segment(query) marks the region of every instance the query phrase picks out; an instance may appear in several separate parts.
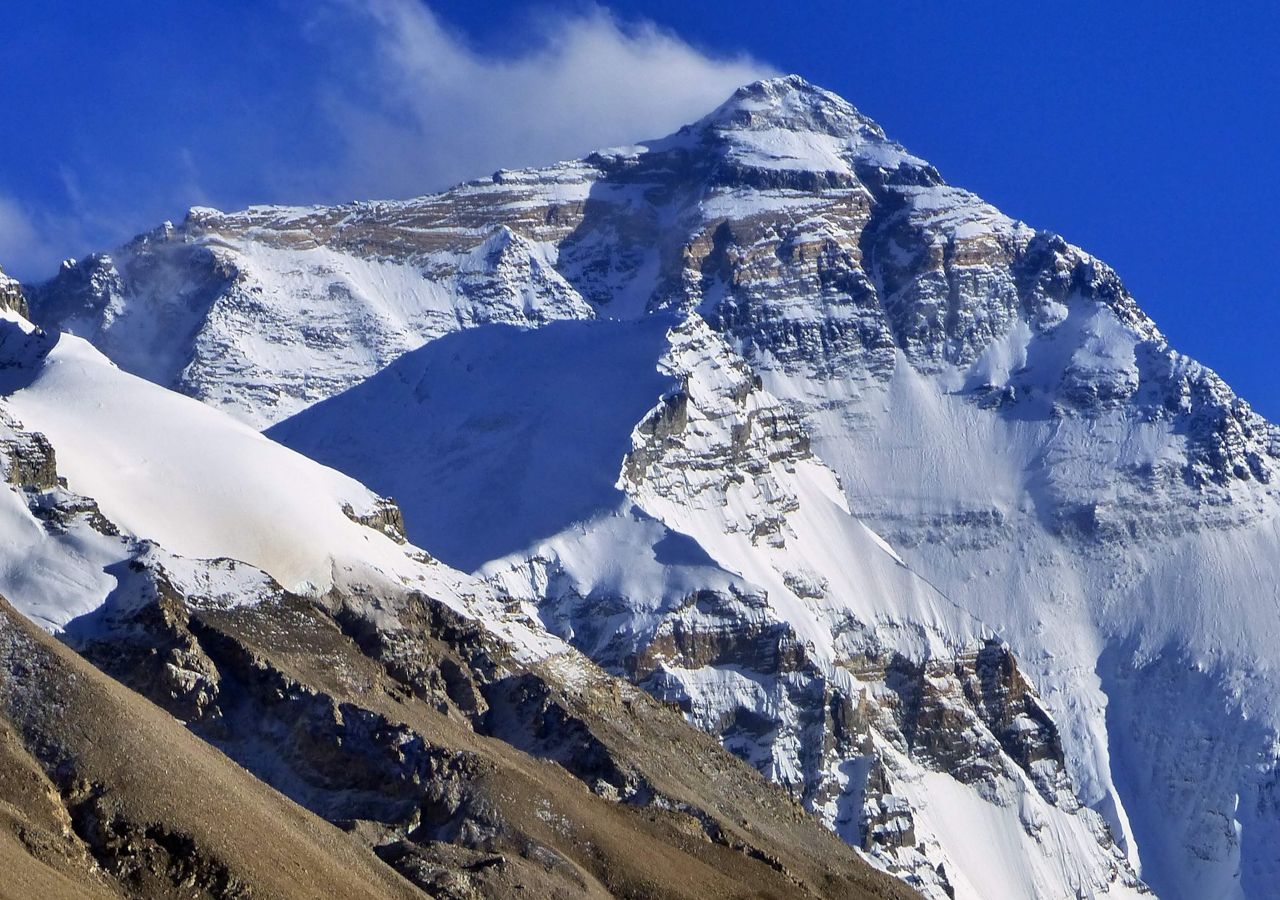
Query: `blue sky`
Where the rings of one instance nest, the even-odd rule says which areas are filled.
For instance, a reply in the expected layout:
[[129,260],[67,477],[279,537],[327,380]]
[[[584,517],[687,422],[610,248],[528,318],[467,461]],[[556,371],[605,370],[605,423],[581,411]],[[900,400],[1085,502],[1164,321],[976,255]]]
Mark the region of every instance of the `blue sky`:
[[6,9],[0,45],[0,265],[28,280],[48,275],[59,258],[109,247],[198,203],[234,209],[255,202],[321,202],[422,193],[506,165],[535,164],[665,132],[713,107],[736,83],[770,72],[796,72],[845,96],[954,183],[971,188],[1015,217],[1060,233],[1111,263],[1177,346],[1217,369],[1265,414],[1280,420],[1280,385],[1271,360],[1280,335],[1275,269],[1280,222],[1280,15],[1273,4],[1105,3],[1046,4],[740,0],[725,2],[524,3],[396,0],[189,0],[185,2],[55,0]]

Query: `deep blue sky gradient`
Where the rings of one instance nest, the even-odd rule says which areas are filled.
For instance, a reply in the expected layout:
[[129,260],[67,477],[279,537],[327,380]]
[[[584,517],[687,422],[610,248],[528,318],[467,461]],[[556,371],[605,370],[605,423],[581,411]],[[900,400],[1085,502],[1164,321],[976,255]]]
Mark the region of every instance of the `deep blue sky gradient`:
[[[1273,355],[1280,338],[1276,270],[1280,254],[1280,7],[1267,3],[1200,4],[1143,2],[1054,4],[905,2],[620,0],[606,5],[623,21],[651,20],[713,55],[743,53],[837,91],[881,123],[890,135],[936,165],[948,181],[972,189],[1011,215],[1062,234],[1112,264],[1177,347],[1213,366],[1265,414],[1280,420],[1280,386]],[[67,255],[84,253],[88,242],[115,242],[199,202],[232,209],[253,202],[330,200],[312,182],[253,165],[263,158],[296,160],[300,171],[326,156],[325,136],[304,98],[308,82],[325,66],[361,64],[319,48],[297,33],[298,3],[233,0],[172,4],[124,0],[114,3],[54,1],[5,9],[0,32],[0,196],[15,199],[41,224],[42,240]],[[519,54],[530,39],[527,23],[588,8],[575,0],[529,4],[438,0],[430,5],[443,20],[488,54]],[[37,277],[21,260],[0,262],[28,278]]]

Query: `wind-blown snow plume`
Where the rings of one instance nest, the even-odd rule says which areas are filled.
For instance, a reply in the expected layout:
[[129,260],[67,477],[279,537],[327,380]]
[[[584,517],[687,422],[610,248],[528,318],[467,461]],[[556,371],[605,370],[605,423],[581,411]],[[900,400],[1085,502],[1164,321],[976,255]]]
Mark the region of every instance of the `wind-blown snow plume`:
[[[602,8],[517,15],[507,25],[512,39],[498,48],[477,49],[419,0],[325,0],[314,4],[283,0],[257,6],[250,41],[220,33],[198,34],[189,21],[174,22],[173,47],[199,39],[201,47],[177,55],[162,79],[152,79],[144,103],[150,109],[179,108],[173,116],[130,116],[129,128],[88,118],[66,125],[68,137],[54,139],[58,152],[34,157],[31,165],[50,186],[42,195],[24,181],[0,178],[0,258],[11,274],[27,282],[49,276],[62,259],[117,244],[147,226],[200,203],[232,209],[252,203],[340,202],[356,197],[411,197],[506,166],[543,164],[596,147],[667,133],[718,102],[738,84],[770,73],[770,67],[747,57],[713,57],[643,19],[620,21]],[[205,3],[211,16],[223,15],[217,3]]]
[[599,7],[573,17],[549,16],[517,20],[513,25],[531,36],[528,48],[510,57],[480,53],[447,29],[428,6],[416,0],[377,0],[371,3],[337,0],[312,19],[311,35],[323,43],[349,42],[351,31],[334,26],[336,18],[355,22],[357,40],[369,46],[358,58],[374,62],[371,67],[347,68],[324,89],[337,134],[346,137],[345,186],[358,196],[406,196],[506,166],[546,163],[578,154],[584,146],[604,146],[669,132],[716,103],[739,84],[768,73],[771,67],[749,58],[714,59],[651,23],[624,24]]

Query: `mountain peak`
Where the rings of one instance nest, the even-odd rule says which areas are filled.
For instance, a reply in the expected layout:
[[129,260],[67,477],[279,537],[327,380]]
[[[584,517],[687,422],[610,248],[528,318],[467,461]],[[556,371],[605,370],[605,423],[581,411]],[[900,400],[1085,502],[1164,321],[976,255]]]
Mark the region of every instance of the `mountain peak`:
[[841,138],[870,137],[885,140],[884,132],[875,122],[862,114],[850,103],[838,95],[809,82],[801,76],[795,74],[756,81],[738,88],[730,98],[703,120],[703,124],[722,129],[755,131],[776,128],[792,131],[812,132]]
[[856,180],[855,170],[866,166],[892,172],[905,166],[928,173],[914,180],[927,184],[941,181],[931,167],[885,136],[883,129],[839,95],[814,85],[796,74],[756,81],[737,89],[731,97],[705,117],[677,133],[719,146],[725,159],[742,172],[769,173],[764,180],[771,183],[779,177],[799,185],[806,175],[817,176],[821,184],[849,186]]

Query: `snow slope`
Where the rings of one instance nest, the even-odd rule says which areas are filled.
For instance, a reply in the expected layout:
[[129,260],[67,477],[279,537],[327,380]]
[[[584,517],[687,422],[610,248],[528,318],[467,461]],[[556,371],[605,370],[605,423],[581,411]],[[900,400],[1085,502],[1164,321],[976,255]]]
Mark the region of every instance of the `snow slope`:
[[[535,325],[563,318],[590,318],[593,310],[555,270],[555,246],[527,240],[503,226],[463,230],[464,252],[448,252],[429,246],[388,258],[371,254],[364,240],[357,247],[320,245],[300,227],[317,211],[259,209],[227,219],[215,210],[193,209],[180,230],[168,224],[110,256],[104,254],[64,268],[53,291],[34,288],[40,325],[88,337],[125,370],[205,401],[261,428],[377,372],[403,352],[458,329],[483,324]],[[379,205],[357,206],[340,213],[340,222],[358,222],[381,212]],[[255,224],[254,215],[269,215],[276,231],[269,232]],[[257,371],[274,373],[269,385],[254,376]]]
[[[213,603],[243,603],[265,596],[265,579],[303,596],[319,596],[332,589],[375,592],[389,604],[413,591],[431,595],[470,617],[479,616],[530,659],[564,651],[565,647],[518,611],[504,611],[466,577],[359,519],[379,512],[382,500],[353,479],[281,446],[217,410],[121,371],[81,338],[42,333],[12,312],[0,319],[0,366],[4,371],[2,409],[9,440],[28,441],[34,432],[49,439],[63,485],[0,492],[0,519],[7,546],[0,558],[0,591],[24,614],[56,630],[110,601],[120,582],[116,569],[143,554],[162,560],[167,576]],[[32,514],[42,507],[72,509],[54,528]]]
[[376,375],[266,432],[269,437],[311,458],[353,476],[385,496],[394,497],[405,513],[410,538],[449,564],[468,570],[520,550],[617,505],[623,496],[615,486],[618,464],[629,448],[630,430],[668,385],[655,367],[670,321],[656,318],[638,323],[600,322],[560,322],[526,333],[511,326],[489,325],[451,334],[404,355]]

